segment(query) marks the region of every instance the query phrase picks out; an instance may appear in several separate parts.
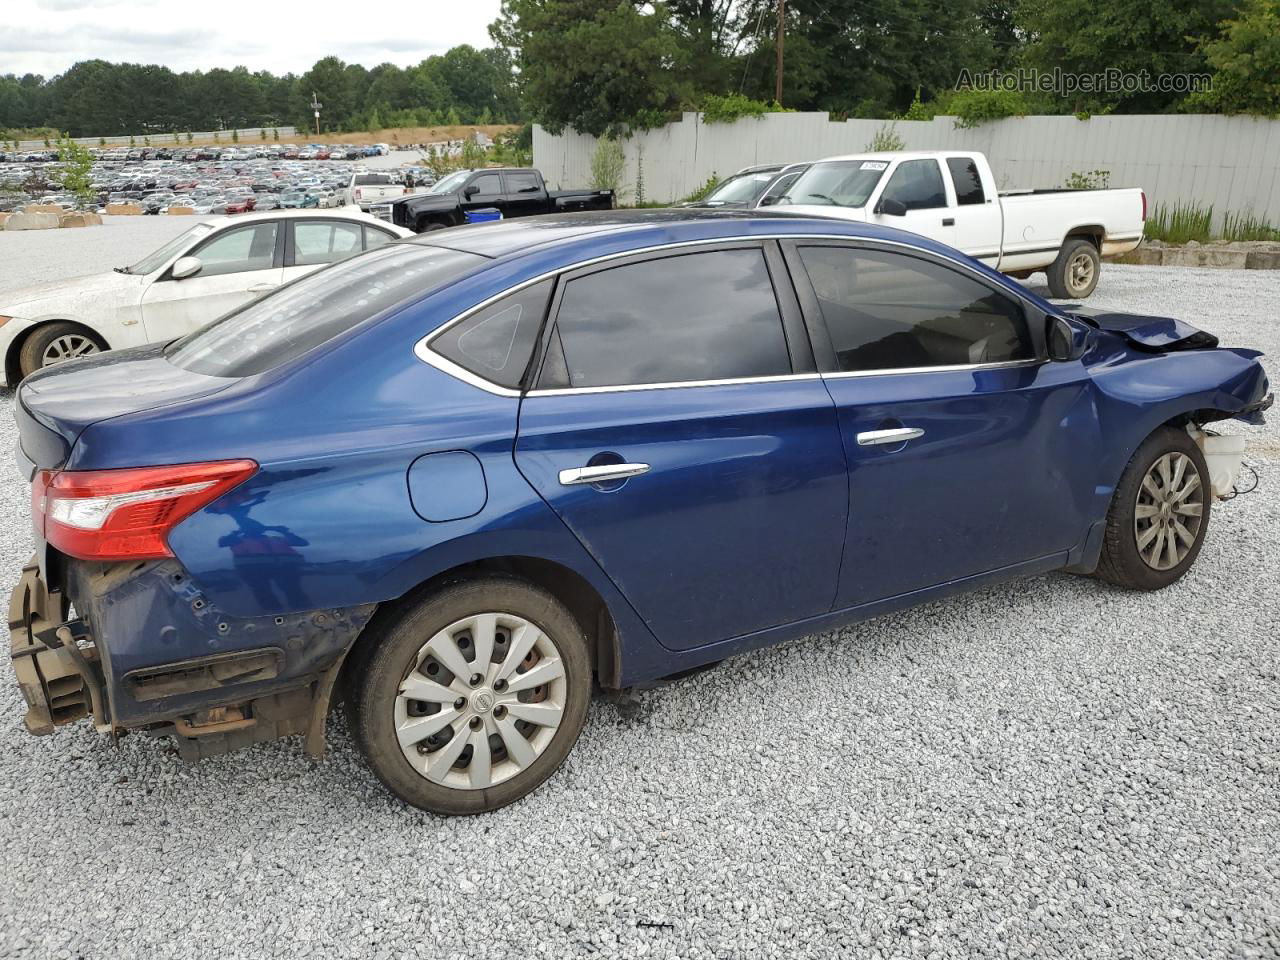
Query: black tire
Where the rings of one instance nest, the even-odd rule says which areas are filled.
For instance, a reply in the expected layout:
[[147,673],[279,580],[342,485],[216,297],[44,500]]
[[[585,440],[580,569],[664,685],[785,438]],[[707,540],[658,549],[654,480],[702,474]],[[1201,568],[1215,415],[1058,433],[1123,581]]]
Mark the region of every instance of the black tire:
[[[565,760],[583,728],[590,699],[592,673],[588,642],[577,620],[553,595],[524,581],[507,577],[495,577],[452,584],[410,603],[398,615],[372,626],[373,631],[355,652],[348,683],[347,708],[354,739],[374,774],[398,797],[410,804],[442,815],[466,815],[492,811],[518,800],[543,783]],[[562,718],[540,754],[522,770],[491,787],[474,789],[433,783],[411,765],[397,739],[395,714],[397,694],[415,666],[420,648],[439,632],[465,618],[488,612],[497,612],[522,618],[539,628],[557,649],[564,668],[565,692]]]
[[[1117,585],[1130,589],[1148,591],[1162,589],[1180,579],[1194,563],[1201,549],[1209,525],[1212,501],[1209,469],[1200,448],[1184,430],[1163,426],[1144,441],[1128,464],[1114,493],[1107,517],[1103,546],[1096,576]],[[1165,569],[1154,568],[1140,553],[1137,513],[1139,492],[1148,473],[1166,454],[1183,454],[1190,459],[1199,476],[1199,522],[1193,531],[1194,541],[1179,562]]]
[[101,339],[79,325],[66,321],[56,321],[38,327],[25,338],[19,353],[19,364],[21,375],[25,377],[44,367],[44,356],[50,345],[61,338],[69,336],[81,337],[93,344],[97,348],[93,352],[98,352],[106,349]]
[[418,232],[421,233],[429,232],[447,229],[448,225],[440,222],[428,222],[421,223]]
[[[1099,278],[1101,261],[1098,248],[1090,239],[1078,238],[1069,238],[1061,249],[1057,258],[1047,270],[1049,288],[1054,298],[1074,300],[1087,298],[1095,289]],[[1081,275],[1087,266],[1087,277]]]

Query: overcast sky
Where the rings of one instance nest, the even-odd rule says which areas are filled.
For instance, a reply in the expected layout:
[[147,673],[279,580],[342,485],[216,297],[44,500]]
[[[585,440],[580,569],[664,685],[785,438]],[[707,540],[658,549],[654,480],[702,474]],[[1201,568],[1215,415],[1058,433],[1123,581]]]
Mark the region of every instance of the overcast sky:
[[478,47],[490,45],[486,27],[497,15],[501,0],[418,0],[364,4],[330,0],[53,0],[0,0],[4,13],[0,29],[0,73],[55,75],[64,71],[77,61],[98,58],[116,62],[159,63],[178,71],[245,65],[251,70],[300,73],[329,53],[371,67],[386,61],[405,66],[465,42]]

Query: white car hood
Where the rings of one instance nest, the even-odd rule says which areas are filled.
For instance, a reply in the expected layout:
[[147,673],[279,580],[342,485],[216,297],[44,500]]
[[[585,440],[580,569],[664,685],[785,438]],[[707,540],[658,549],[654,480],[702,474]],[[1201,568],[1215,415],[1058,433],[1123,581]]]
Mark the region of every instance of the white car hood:
[[52,313],[82,314],[86,308],[94,308],[90,312],[101,312],[101,308],[116,306],[123,302],[137,302],[146,278],[142,276],[117,273],[113,271],[28,286],[0,293],[0,314],[25,318],[30,318]]

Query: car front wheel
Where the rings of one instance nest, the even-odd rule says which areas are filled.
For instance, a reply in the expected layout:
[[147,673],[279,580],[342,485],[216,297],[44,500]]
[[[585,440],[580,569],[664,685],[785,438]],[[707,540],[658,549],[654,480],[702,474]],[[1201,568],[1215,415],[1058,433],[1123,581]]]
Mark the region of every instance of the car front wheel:
[[20,373],[25,377],[44,367],[68,360],[101,352],[104,346],[83,328],[72,323],[60,321],[38,327],[24,340],[19,356]]
[[572,614],[550,594],[524,581],[498,577],[451,585],[414,604],[364,642],[354,662],[348,704],[355,740],[373,771],[392,792],[410,804],[441,814],[471,814],[491,811],[519,799],[545,781],[568,755],[585,722],[591,687],[591,668],[586,637]]
[[1143,442],[1127,467],[1115,491],[1107,517],[1105,538],[1097,576],[1130,589],[1149,590],[1161,589],[1182,577],[1195,561],[1203,543],[1210,516],[1212,496],[1209,471],[1201,449],[1184,430],[1163,426]]

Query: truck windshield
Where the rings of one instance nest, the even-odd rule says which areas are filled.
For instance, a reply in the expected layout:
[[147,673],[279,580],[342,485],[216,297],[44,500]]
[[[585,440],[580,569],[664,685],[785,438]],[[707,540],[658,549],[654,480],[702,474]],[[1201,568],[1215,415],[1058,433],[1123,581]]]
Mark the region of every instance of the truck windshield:
[[394,243],[338,263],[286,285],[170,345],[165,352],[170,362],[183,369],[211,376],[238,377],[262,373],[299,356],[379,313],[422,295],[486,261],[484,257],[447,249]]
[[864,206],[889,165],[888,161],[866,160],[849,160],[816,163],[803,173],[787,191],[778,203],[832,205],[855,208]]
[[434,184],[426,193],[435,195],[455,192],[467,178],[471,173],[470,169],[456,172]]

